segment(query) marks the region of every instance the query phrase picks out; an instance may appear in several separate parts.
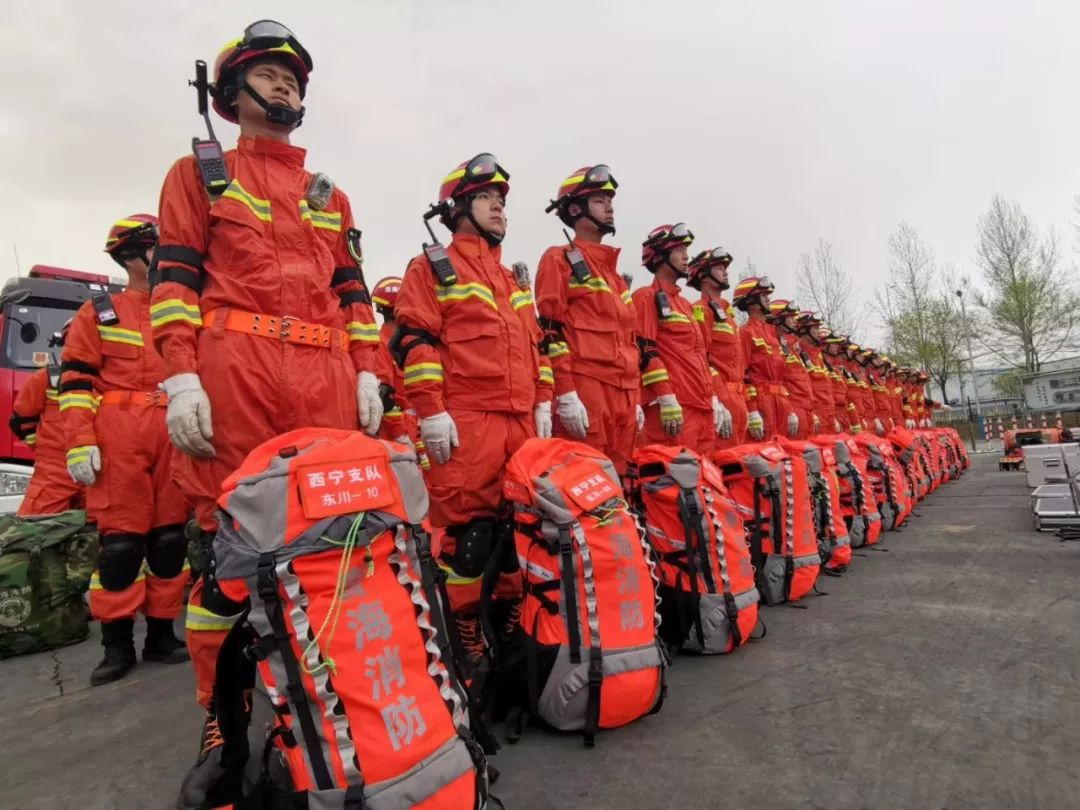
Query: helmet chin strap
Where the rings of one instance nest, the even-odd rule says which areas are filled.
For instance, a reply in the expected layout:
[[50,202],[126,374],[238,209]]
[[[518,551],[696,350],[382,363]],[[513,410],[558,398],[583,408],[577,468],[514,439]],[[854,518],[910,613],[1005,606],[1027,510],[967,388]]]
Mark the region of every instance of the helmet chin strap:
[[305,110],[303,106],[298,111],[286,105],[269,103],[247,83],[242,75],[238,82],[238,89],[245,91],[265,112],[267,121],[274,124],[286,126],[293,130],[301,125]]
[[664,254],[664,259],[663,263],[667,264],[679,278],[688,278],[688,270],[682,271],[675,267],[670,260],[670,251]]
[[720,291],[725,291],[729,289],[731,285],[726,281],[721,281],[714,276],[710,268],[709,277],[718,287]]
[[604,223],[586,211],[582,216],[592,222],[598,229],[601,235],[614,235],[616,232],[615,226]]

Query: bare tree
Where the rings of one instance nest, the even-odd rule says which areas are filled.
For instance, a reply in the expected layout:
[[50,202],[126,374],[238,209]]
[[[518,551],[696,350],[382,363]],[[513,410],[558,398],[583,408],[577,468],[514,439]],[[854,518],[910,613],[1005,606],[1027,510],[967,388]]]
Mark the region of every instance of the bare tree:
[[857,303],[854,282],[835,258],[831,243],[819,237],[813,255],[806,253],[801,254],[797,274],[798,302],[806,307],[815,310],[828,326],[850,335],[855,327],[855,314]]
[[740,273],[739,278],[740,281],[746,278],[757,275],[756,265],[753,261],[751,255],[747,254],[744,261],[744,265]]
[[944,284],[931,249],[909,223],[902,222],[896,232],[889,237],[890,273],[893,280],[885,289],[876,293],[876,304],[884,319],[889,349],[897,361],[926,370],[939,388],[945,402],[947,381],[960,374],[962,366],[961,348],[964,332],[962,320],[952,303],[952,288],[946,270]]
[[995,195],[988,210],[979,220],[976,252],[986,289],[975,297],[986,316],[988,331],[980,340],[988,349],[1007,362],[1030,373],[1040,371],[1041,363],[1071,343],[1077,324],[1077,307],[1080,303],[1071,271],[1063,266],[1057,235],[1051,230],[1043,237],[1016,202]]

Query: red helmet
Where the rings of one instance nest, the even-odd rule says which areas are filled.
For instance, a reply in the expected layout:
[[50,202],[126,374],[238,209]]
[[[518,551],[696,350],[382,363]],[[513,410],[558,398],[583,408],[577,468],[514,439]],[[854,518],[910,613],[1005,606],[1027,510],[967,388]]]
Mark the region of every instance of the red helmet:
[[[575,200],[584,200],[594,194],[607,194],[614,197],[618,184],[611,172],[610,167],[604,163],[580,168],[562,182],[558,190],[556,199],[551,201],[545,212],[557,211],[558,218],[568,227],[574,227],[576,218],[570,216],[568,210],[570,203]],[[613,233],[614,229],[609,225],[597,223],[603,232]],[[586,211],[585,216],[589,216]]]
[[449,229],[453,230],[459,218],[468,212],[469,207],[468,202],[472,195],[483,189],[495,187],[504,198],[509,194],[509,173],[499,165],[495,156],[489,153],[480,153],[471,159],[460,164],[443,179],[439,191],[439,205],[444,208],[439,221]]
[[301,99],[305,97],[308,80],[313,64],[310,56],[289,29],[273,20],[262,20],[247,26],[242,37],[229,41],[220,51],[215,61],[213,83],[213,107],[223,119],[238,124],[237,114],[233,108],[239,88],[238,81],[244,64],[261,57],[276,57],[293,70],[297,79]]
[[752,276],[739,281],[735,286],[733,298],[733,304],[741,310],[746,311],[752,302],[763,296],[771,295],[775,288],[767,276],[758,277]]
[[813,311],[803,310],[795,314],[795,321],[799,330],[808,334],[811,330],[823,325],[820,319]]
[[104,249],[108,253],[123,267],[125,259],[145,256],[147,249],[156,246],[158,239],[158,218],[149,214],[134,214],[114,223],[109,231]]
[[[733,260],[731,254],[722,247],[717,247],[710,250],[702,251],[690,261],[687,284],[691,287],[700,290],[702,282],[713,267],[718,266],[729,267]],[[727,289],[722,284],[722,289]]]
[[771,321],[779,321],[789,315],[796,316],[799,311],[798,306],[792,301],[788,299],[774,299],[769,302],[768,309],[768,316]]
[[385,310],[392,313],[396,305],[397,298],[403,282],[400,277],[391,276],[380,280],[375,286],[371,295],[372,302],[380,311]]
[[694,240],[694,235],[685,224],[680,222],[672,225],[663,225],[653,229],[642,245],[642,264],[652,272],[667,259],[671,251],[680,246],[689,246]]

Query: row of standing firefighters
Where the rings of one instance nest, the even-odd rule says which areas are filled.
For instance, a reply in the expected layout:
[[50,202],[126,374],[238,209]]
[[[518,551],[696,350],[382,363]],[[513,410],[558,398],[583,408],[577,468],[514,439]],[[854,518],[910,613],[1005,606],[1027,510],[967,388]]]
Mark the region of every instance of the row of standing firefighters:
[[[481,576],[508,525],[502,482],[508,458],[531,436],[573,438],[597,448],[624,474],[636,445],[684,445],[702,454],[751,440],[928,425],[923,374],[854,344],[787,300],[772,299],[773,285],[763,276],[737,282],[728,300],[730,254],[718,247],[690,257],[693,234],[683,223],[655,228],[643,242],[642,259],[654,282],[633,292],[618,270],[619,249],[602,242],[614,232],[615,179],[606,165],[585,166],[564,180],[549,207],[574,234],[569,245],[552,246],[542,256],[535,279],[501,264],[510,174],[486,152],[458,166],[443,181],[432,212],[453,235],[449,246],[426,245],[401,278],[384,279],[368,294],[349,200],[340,189],[314,195],[303,149],[290,144],[313,63],[287,28],[262,20],[225,47],[215,64],[214,107],[242,130],[237,146],[223,155],[228,184],[214,188],[192,155],[174,163],[161,190],[159,216],[131,215],[111,227],[105,249],[129,274],[125,292],[87,301],[64,332],[61,365],[40,370],[21,393],[11,427],[37,449],[38,460],[22,514],[50,513],[84,504],[102,535],[99,568],[91,584],[90,606],[103,628],[104,658],[91,677],[98,684],[121,678],[135,663],[133,624],[137,611],[147,615],[146,660],[194,662],[199,703],[208,710],[200,754],[185,783],[180,806],[213,804],[216,729],[212,689],[217,649],[244,606],[227,598],[216,585],[212,558],[191,591],[186,615],[187,649],[171,631],[189,581],[184,524],[192,512],[207,537],[217,530],[216,502],[223,482],[254,447],[300,426],[357,429],[416,447],[430,496],[430,520],[457,630],[474,664],[486,654],[478,611]],[[506,562],[496,595],[512,614],[521,588],[513,560]],[[682,281],[699,295],[684,296]]]

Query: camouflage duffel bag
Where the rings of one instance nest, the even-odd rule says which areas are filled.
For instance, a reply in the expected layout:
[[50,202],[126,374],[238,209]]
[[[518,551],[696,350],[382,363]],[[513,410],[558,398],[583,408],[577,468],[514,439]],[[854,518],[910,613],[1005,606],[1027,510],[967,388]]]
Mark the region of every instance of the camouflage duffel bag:
[[95,528],[87,525],[85,513],[78,509],[55,515],[21,518],[9,515],[0,516],[0,659],[54,648],[82,641],[89,635],[88,610],[83,599],[97,562],[98,538]]

